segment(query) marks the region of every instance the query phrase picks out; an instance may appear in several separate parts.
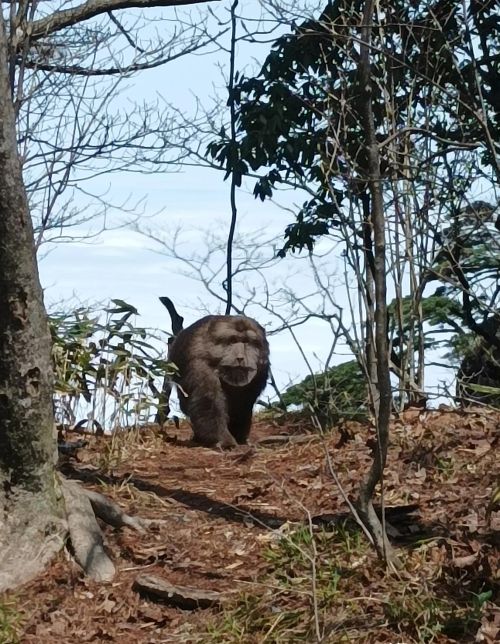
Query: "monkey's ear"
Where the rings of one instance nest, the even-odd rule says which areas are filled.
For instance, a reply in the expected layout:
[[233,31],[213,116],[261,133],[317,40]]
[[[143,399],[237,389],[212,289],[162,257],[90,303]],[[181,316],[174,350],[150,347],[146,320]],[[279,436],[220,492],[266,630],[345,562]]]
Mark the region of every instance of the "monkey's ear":
[[184,318],[178,314],[172,301],[167,297],[163,296],[159,298],[161,302],[167,309],[171,318],[172,328],[172,332],[175,337],[179,332],[183,330],[183,324]]

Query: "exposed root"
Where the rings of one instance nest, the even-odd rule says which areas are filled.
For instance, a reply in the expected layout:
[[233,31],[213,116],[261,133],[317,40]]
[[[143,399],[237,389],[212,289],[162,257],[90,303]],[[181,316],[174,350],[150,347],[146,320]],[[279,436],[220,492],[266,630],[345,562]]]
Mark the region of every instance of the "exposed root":
[[114,565],[105,552],[101,532],[96,520],[91,503],[85,492],[77,483],[61,478],[61,482],[65,503],[69,531],[75,558],[88,576],[97,581],[109,581],[114,577],[115,571]]
[[139,517],[134,517],[127,514],[115,503],[110,499],[99,493],[91,490],[82,489],[90,501],[93,510],[96,516],[108,524],[114,527],[122,527],[127,526],[143,534],[149,526],[158,523],[158,521],[144,519]]
[[157,576],[141,574],[137,577],[133,585],[133,589],[143,595],[151,599],[160,600],[171,605],[182,608],[184,610],[191,610],[215,607],[220,605],[225,596],[221,593],[213,591],[185,586],[175,585],[164,579]]
[[161,522],[157,520],[150,520],[131,516],[126,513],[114,502],[100,493],[83,488],[75,481],[71,481],[60,476],[61,485],[65,502],[68,527],[75,559],[89,577],[97,581],[109,581],[114,577],[115,567],[105,551],[101,531],[95,517],[114,527],[128,527],[142,533],[151,526]]
[[[42,494],[38,495],[18,490],[8,500],[0,494],[0,510],[3,514],[0,518],[0,593],[18,586],[31,580],[40,574],[53,558],[63,547],[67,530],[66,521],[62,515],[55,512],[53,507]],[[0,641],[2,641],[0,623]]]
[[129,516],[112,501],[98,493],[84,489],[79,483],[65,479],[60,475],[60,489],[64,502],[64,508],[59,505],[59,513],[43,496],[16,490],[9,498],[0,498],[0,505],[6,518],[0,522],[0,592],[14,588],[36,577],[63,546],[69,532],[74,558],[87,575],[96,581],[109,581],[115,576],[115,567],[105,551],[101,532],[96,516],[114,527],[126,526],[142,533],[150,526],[161,522]]

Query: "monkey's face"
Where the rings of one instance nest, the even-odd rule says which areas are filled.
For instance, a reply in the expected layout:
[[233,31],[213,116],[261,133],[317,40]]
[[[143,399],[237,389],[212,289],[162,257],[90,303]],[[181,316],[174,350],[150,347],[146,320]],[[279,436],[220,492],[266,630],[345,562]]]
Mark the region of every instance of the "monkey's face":
[[259,349],[248,342],[243,342],[239,341],[226,346],[222,355],[218,370],[221,379],[227,384],[238,387],[242,387],[250,383],[257,374],[259,359]]
[[212,339],[213,343],[213,350],[212,354],[220,379],[227,384],[236,387],[243,387],[247,385],[255,378],[262,360],[262,340],[253,328],[239,320],[237,324],[227,322],[217,324],[213,331]]

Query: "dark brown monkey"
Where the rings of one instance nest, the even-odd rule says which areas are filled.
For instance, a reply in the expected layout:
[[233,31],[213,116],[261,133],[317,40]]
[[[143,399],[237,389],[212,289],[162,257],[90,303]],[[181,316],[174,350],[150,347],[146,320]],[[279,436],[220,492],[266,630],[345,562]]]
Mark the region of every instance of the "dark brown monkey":
[[269,348],[264,329],[253,319],[242,316],[206,316],[178,333],[169,348],[168,359],[177,365],[179,372],[176,382],[180,385],[178,394],[181,410],[190,418],[195,439],[203,445],[229,448],[246,442],[250,431],[253,406],[266,384],[269,367]]

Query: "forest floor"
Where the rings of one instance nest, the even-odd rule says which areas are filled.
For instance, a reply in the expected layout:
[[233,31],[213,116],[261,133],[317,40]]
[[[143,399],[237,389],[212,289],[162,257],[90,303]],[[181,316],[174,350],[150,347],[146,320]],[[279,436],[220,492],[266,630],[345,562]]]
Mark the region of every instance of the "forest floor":
[[[230,643],[357,642],[405,644],[416,642],[500,642],[500,511],[487,506],[499,481],[500,414],[492,411],[443,409],[432,411],[410,410],[392,419],[392,436],[384,487],[389,533],[403,565],[396,575],[385,570],[357,525],[348,518],[348,508],[331,472],[336,473],[347,496],[353,501],[369,465],[373,432],[368,425],[351,422],[323,437],[312,432],[308,421],[298,416],[258,416],[252,432],[253,445],[225,453],[192,445],[187,425],[119,432],[113,437],[88,438],[90,444],[60,466],[64,473],[111,497],[128,513],[162,521],[144,534],[103,526],[106,547],[118,570],[114,582],[99,584],[85,579],[67,552],[62,552],[42,576],[13,593],[0,596],[0,643],[55,644],[80,642],[161,643]],[[151,575],[174,584],[221,593],[213,607],[188,609],[137,591],[136,578]]]

